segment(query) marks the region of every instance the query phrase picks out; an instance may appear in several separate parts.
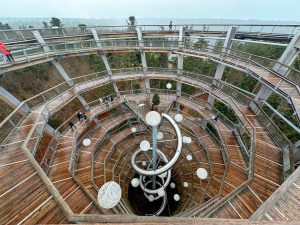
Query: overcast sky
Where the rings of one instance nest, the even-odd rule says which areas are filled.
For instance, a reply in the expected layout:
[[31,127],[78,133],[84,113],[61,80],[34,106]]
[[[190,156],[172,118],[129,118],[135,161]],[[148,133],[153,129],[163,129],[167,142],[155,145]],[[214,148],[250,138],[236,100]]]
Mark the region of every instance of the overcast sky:
[[141,18],[145,17],[164,18],[216,18],[239,19],[277,20],[286,21],[290,20],[296,21],[300,21],[300,0],[47,0],[1,0],[1,10],[0,17],[51,17],[94,18],[126,18],[131,15]]

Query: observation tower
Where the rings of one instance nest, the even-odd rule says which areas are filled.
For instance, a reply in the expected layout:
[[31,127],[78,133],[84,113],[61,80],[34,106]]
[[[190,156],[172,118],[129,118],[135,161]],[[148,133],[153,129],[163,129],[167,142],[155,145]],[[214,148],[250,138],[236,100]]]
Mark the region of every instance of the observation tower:
[[[300,25],[232,24],[185,24],[180,25],[99,26],[95,27],[64,27],[37,29],[0,30],[0,39],[11,51],[14,62],[0,61],[0,101],[3,113],[0,126],[0,224],[18,224],[115,223],[124,224],[269,224],[296,224],[300,219],[300,143],[300,73],[299,69]],[[25,91],[29,82],[35,87],[34,92]],[[34,75],[34,79],[27,78],[29,72]],[[45,79],[41,74],[49,74]]]

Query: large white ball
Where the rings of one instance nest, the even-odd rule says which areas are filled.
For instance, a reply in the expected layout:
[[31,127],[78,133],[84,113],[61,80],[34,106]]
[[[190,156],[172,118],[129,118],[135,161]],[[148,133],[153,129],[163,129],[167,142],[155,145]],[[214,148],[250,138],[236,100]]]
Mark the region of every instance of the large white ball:
[[158,132],[157,134],[157,138],[158,140],[162,140],[164,136],[162,132]]
[[146,121],[148,125],[152,126],[156,126],[160,123],[161,119],[161,117],[159,113],[155,111],[151,111],[147,113],[146,117]]
[[170,183],[170,186],[173,190],[176,186],[175,183],[171,182],[173,183]]
[[148,151],[150,149],[150,145],[149,141],[145,140],[141,142],[140,145],[140,149],[143,151]]
[[149,195],[148,198],[149,202],[153,202],[155,198],[154,197],[153,195]]
[[186,158],[188,161],[191,161],[193,157],[191,156],[193,155],[187,155]]
[[183,182],[183,186],[187,188],[189,186],[188,182]]
[[207,170],[203,168],[198,168],[197,171],[197,176],[201,179],[206,179],[208,175]]
[[175,117],[175,121],[179,123],[182,122],[183,118],[184,117],[180,114],[176,114]]
[[161,187],[158,191],[158,195],[161,197],[163,197],[165,194],[165,190],[162,188]]
[[166,86],[167,89],[171,89],[172,88],[172,84],[171,83],[167,83]]

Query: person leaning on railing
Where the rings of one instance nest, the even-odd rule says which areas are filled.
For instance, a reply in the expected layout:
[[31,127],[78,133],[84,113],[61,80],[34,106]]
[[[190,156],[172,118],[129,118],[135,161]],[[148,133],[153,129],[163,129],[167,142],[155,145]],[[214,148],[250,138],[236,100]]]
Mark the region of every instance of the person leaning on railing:
[[3,56],[5,61],[14,62],[13,56],[12,55],[10,51],[10,50],[7,49],[7,45],[6,47],[3,42],[0,42],[0,51]]

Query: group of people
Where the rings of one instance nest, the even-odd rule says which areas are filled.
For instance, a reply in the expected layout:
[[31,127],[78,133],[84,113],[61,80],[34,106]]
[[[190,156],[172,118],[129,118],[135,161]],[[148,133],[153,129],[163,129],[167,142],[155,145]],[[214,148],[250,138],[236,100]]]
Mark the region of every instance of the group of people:
[[7,47],[3,42],[0,42],[0,52],[4,60],[10,62],[14,62],[14,59],[10,51]]
[[104,100],[101,98],[99,98],[100,104],[101,106],[103,103],[104,102],[108,108],[109,106],[109,102],[113,102],[114,100],[114,99],[113,95],[111,95],[106,97],[105,96]]
[[[86,112],[79,112],[77,113],[77,117],[80,123],[80,121],[87,121],[87,119],[88,119],[86,114],[84,113]],[[72,121],[69,121],[68,123],[70,127],[72,130],[72,132],[74,127],[76,130],[76,127]]]

